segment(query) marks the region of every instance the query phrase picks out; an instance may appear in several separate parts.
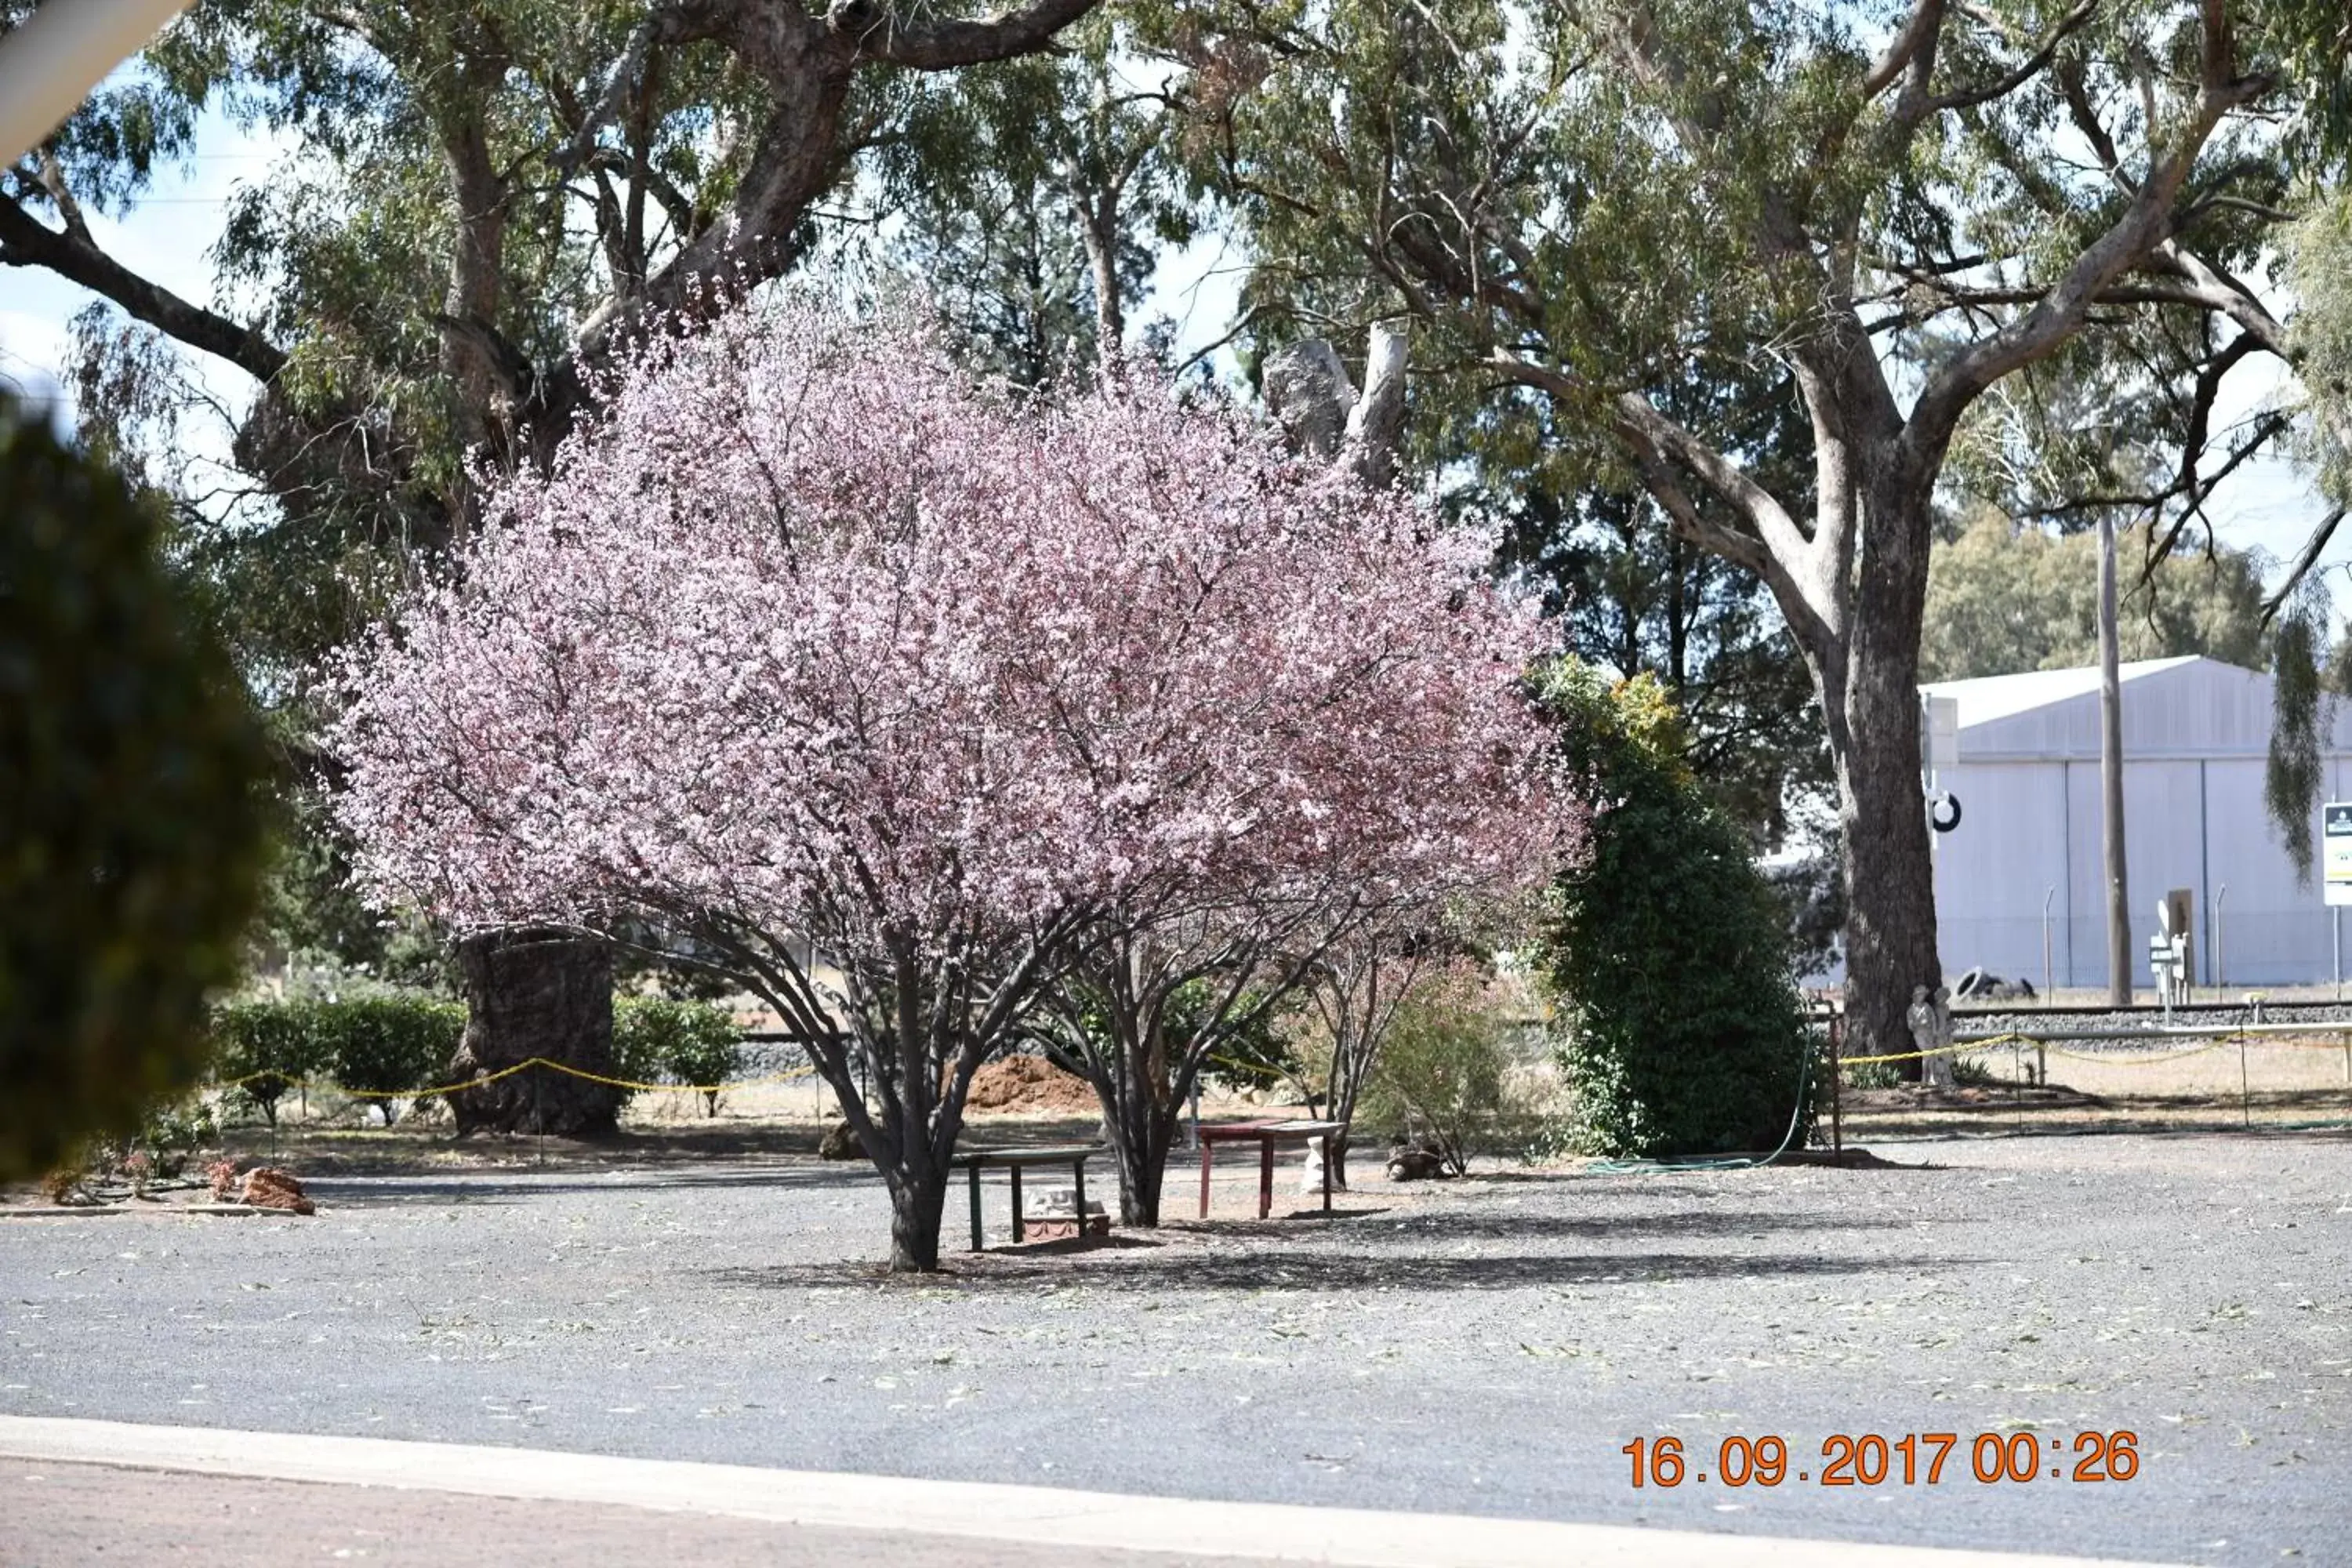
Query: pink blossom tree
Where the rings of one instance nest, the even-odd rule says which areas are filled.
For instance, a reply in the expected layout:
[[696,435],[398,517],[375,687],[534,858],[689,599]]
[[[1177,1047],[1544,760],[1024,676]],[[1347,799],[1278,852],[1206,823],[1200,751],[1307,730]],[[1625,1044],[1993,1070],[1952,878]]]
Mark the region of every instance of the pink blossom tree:
[[[1103,943],[1162,920],[1212,918],[1236,890],[1301,899],[1505,853],[1496,825],[1514,809],[1549,822],[1545,735],[1517,690],[1535,631],[1471,570],[1474,553],[1396,497],[1296,458],[1226,411],[1192,410],[1122,374],[1059,402],[1029,401],[961,375],[925,333],[788,303],[728,312],[694,337],[653,337],[623,359],[598,418],[566,443],[548,474],[492,482],[486,526],[455,581],[424,590],[352,662],[342,818],[362,847],[359,874],[378,900],[417,903],[467,930],[555,926],[681,944],[762,996],[799,1032],[893,1198],[893,1268],[935,1268],[950,1157],[973,1070],[1030,1025],[1044,987]],[[837,989],[820,980],[812,950],[838,968]]]
[[1151,805],[1179,819],[1201,800],[1250,830],[1217,836],[1208,855],[1175,855],[1105,899],[1077,954],[1047,985],[1047,1037],[1095,1084],[1119,1171],[1123,1223],[1153,1225],[1181,1106],[1210,1058],[1323,970],[1325,953],[1369,921],[1528,886],[1576,847],[1583,807],[1549,775],[1549,745],[1519,688],[1543,634],[1528,605],[1511,604],[1483,578],[1492,542],[1444,529],[1397,489],[1371,487],[1318,453],[1283,457],[1271,432],[1176,406],[1150,382],[1117,374],[1054,417],[1055,458],[1110,527],[1103,557],[1120,560],[1118,615],[1129,651],[1091,667],[1102,677],[1149,670],[1155,688],[1148,704],[1089,703],[1083,713],[1122,715],[1117,726],[1076,720],[1072,735],[1108,777],[1150,781]]

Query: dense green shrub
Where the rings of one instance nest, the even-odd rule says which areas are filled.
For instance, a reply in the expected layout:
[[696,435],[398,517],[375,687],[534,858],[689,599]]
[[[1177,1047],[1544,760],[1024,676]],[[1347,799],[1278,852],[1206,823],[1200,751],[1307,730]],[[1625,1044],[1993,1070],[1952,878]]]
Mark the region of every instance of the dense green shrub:
[[325,1075],[330,1069],[315,1010],[324,1004],[256,1000],[223,1005],[213,1011],[211,1028],[214,1075],[234,1097],[257,1107],[274,1128],[278,1102],[299,1081]]
[[394,1102],[415,1090],[445,1084],[466,1025],[467,1012],[462,1005],[425,996],[383,995],[310,1004],[320,1030],[320,1048],[330,1075],[345,1092],[377,1108],[388,1126],[394,1118]]
[[445,1084],[466,1023],[464,1005],[427,995],[388,991],[353,997],[245,1001],[215,1008],[212,1026],[215,1081],[246,1079],[233,1091],[255,1103],[274,1125],[277,1103],[297,1079],[325,1079],[352,1097],[376,1108],[389,1126],[396,1102],[422,1089]]
[[1670,699],[1653,679],[1617,683],[1589,667],[1565,660],[1543,673],[1541,694],[1559,718],[1568,757],[1602,806],[1592,826],[1591,858],[1554,886],[1543,960],[1562,1004],[1561,1068],[1575,1095],[1575,1111],[1559,1142],[1581,1152],[1657,1157],[1776,1149],[1789,1132],[1801,1082],[1807,1087],[1796,1138],[1806,1136],[1821,1088],[1792,969],[1782,910],[1740,830],[1715,807],[1683,760],[1680,731]]
[[155,518],[109,468],[69,448],[0,399],[0,1182],[50,1169],[90,1135],[132,1136],[148,1107],[184,1093],[202,1073],[205,995],[233,978],[256,900],[264,841],[257,788],[267,761],[246,693],[227,657],[163,559]]
[[720,1092],[717,1087],[736,1075],[740,1066],[742,1030],[726,1008],[710,1003],[678,1001],[662,997],[633,996],[617,1000],[614,1018],[614,1052],[620,1077],[638,1082],[700,1087],[707,1115],[716,1116]]

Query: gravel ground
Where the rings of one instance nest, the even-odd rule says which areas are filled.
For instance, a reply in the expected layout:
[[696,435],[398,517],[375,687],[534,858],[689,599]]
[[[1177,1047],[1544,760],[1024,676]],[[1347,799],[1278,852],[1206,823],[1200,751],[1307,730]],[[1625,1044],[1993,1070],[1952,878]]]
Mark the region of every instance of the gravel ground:
[[[1073,1254],[955,1255],[953,1276],[911,1284],[878,1278],[887,1209],[870,1174],[797,1159],[736,1166],[320,1180],[318,1218],[57,1217],[0,1223],[0,1412],[433,1439],[1251,1500],[1430,1510],[2229,1563],[2352,1561],[2352,1138],[2105,1137],[1903,1144],[1895,1165],[1608,1176],[1508,1175],[1416,1191],[1366,1185],[1333,1218],[1218,1219]],[[1820,1486],[1829,1434],[1958,1432],[1963,1441],[1939,1485]],[[1811,1482],[1731,1489],[1721,1482],[1716,1446],[1732,1435],[1780,1434]],[[2082,1431],[2137,1433],[2138,1477],[2094,1486],[2048,1477]],[[1970,1438],[2029,1431],[2046,1446],[2036,1480],[1981,1485],[1969,1473]],[[1665,1434],[1684,1440],[1695,1476],[1677,1489],[1631,1488],[1623,1444]],[[1219,1211],[1246,1214],[1255,1168],[1223,1173]],[[1190,1212],[1180,1173],[1168,1207]]]

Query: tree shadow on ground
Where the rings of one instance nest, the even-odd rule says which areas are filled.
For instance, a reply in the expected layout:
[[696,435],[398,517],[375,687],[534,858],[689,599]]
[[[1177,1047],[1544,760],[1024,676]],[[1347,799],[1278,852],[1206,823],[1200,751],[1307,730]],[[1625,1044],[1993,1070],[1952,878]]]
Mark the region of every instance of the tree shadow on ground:
[[[1605,1240],[1629,1237],[1688,1237],[1696,1239],[1738,1239],[1789,1231],[1868,1231],[1911,1228],[1917,1216],[1696,1208],[1659,1213],[1639,1212],[1596,1215],[1529,1215],[1511,1212],[1419,1211],[1390,1214],[1367,1225],[1372,1234],[1505,1240],[1554,1237]],[[1953,1215],[1937,1223],[1968,1223],[1971,1216]],[[1250,1235],[1242,1226],[1232,1226],[1234,1230]]]
[[1828,1278],[1866,1273],[1937,1273],[1983,1267],[1988,1259],[1939,1255],[1839,1258],[1817,1254],[1645,1251],[1614,1254],[1516,1252],[1454,1256],[1349,1250],[1302,1249],[1278,1255],[1201,1248],[1172,1240],[1157,1244],[1130,1239],[1128,1246],[1107,1251],[1098,1241],[1083,1255],[1045,1254],[1043,1248],[956,1257],[935,1274],[895,1276],[874,1265],[817,1264],[699,1271],[698,1278],[735,1288],[785,1290],[858,1285],[1029,1293],[1043,1287],[1162,1296],[1189,1289],[1227,1291],[1369,1289],[1492,1290],[1619,1283]]
[[866,1162],[702,1170],[672,1167],[615,1168],[602,1175],[577,1171],[551,1171],[541,1176],[527,1171],[453,1173],[436,1176],[333,1174],[303,1177],[307,1191],[337,1207],[517,1204],[538,1198],[583,1194],[606,1194],[709,1189],[769,1188],[780,1191],[837,1190],[879,1184],[878,1174]]

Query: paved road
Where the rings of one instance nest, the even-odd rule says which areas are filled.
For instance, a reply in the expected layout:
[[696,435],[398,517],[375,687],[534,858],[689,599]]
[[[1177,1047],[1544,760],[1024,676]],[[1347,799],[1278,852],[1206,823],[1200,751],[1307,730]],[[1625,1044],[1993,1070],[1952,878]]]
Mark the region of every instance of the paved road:
[[[817,1165],[322,1183],[318,1219],[52,1219],[0,1223],[0,1412],[419,1438],[1244,1500],[1440,1510],[2221,1563],[2352,1561],[2352,1142],[2111,1137],[1903,1146],[1906,1167],[1499,1181],[1429,1193],[1360,1192],[1338,1219],[1228,1223],[1063,1258],[987,1258],[952,1279],[908,1286],[877,1279],[886,1207],[869,1178]],[[1958,1431],[1965,1444],[1940,1485],[1630,1488],[1623,1443],[1675,1434],[1709,1471],[1725,1436],[1781,1433],[1809,1475],[1829,1434]],[[2070,1468],[2077,1433],[2135,1430],[2141,1469],[2130,1482],[1976,1482],[1965,1438],[2032,1431]]]

